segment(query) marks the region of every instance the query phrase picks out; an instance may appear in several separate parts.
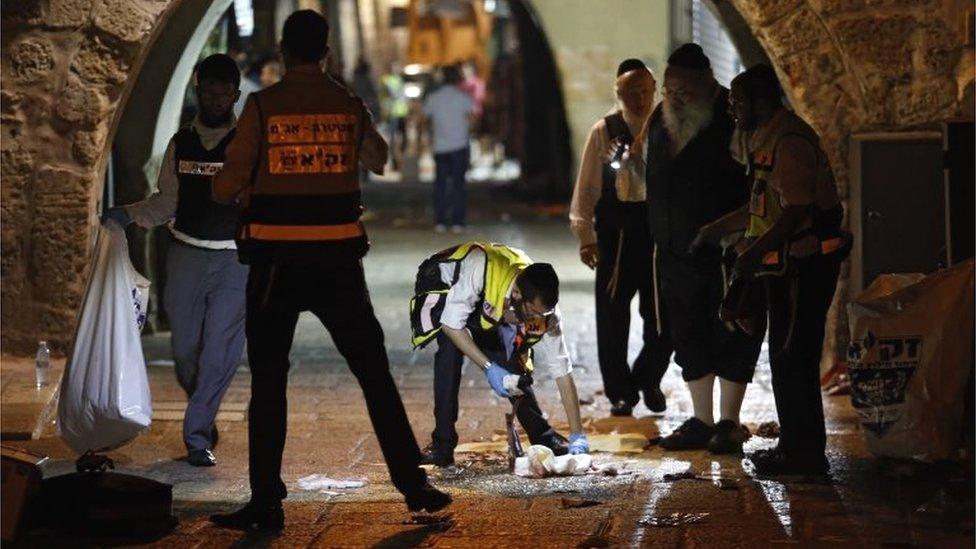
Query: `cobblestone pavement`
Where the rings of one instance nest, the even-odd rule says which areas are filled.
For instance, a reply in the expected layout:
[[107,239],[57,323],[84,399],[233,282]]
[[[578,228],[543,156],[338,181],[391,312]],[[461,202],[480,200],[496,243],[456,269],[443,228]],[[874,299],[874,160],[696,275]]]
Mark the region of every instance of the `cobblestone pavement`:
[[[283,471],[290,493],[286,503],[286,529],[279,537],[251,536],[215,528],[206,521],[207,513],[232,508],[248,499],[245,413],[249,390],[249,372],[243,366],[228,391],[218,425],[221,433],[217,468],[201,469],[184,464],[179,419],[183,397],[174,380],[164,334],[145,338],[157,419],[148,433],[111,454],[120,470],[172,483],[179,525],[170,535],[154,540],[65,539],[52,532],[36,532],[26,539],[31,545],[144,543],[161,547],[271,546],[276,547],[461,547],[686,546],[846,545],[851,546],[973,546],[972,501],[953,470],[926,470],[912,477],[893,474],[866,453],[848,397],[827,398],[832,483],[799,483],[753,480],[739,457],[714,457],[704,452],[665,452],[655,446],[639,453],[594,453],[597,465],[613,464],[620,474],[534,480],[512,477],[501,452],[458,454],[458,468],[431,472],[436,484],[453,494],[456,503],[434,519],[411,516],[390,484],[355,381],[316,318],[303,315],[293,348],[289,400],[289,428]],[[575,244],[564,221],[498,201],[487,187],[474,190],[471,203],[492,205],[477,212],[466,235],[434,235],[421,210],[425,196],[393,186],[367,195],[383,207],[370,213],[373,248],[365,263],[373,301],[386,335],[393,371],[421,446],[427,443],[432,426],[432,349],[411,352],[406,308],[416,266],[426,255],[466,238],[488,238],[524,248],[535,260],[554,262],[562,280],[561,302],[570,349],[590,431],[605,434],[639,432],[650,438],[666,433],[691,414],[690,400],[675,365],[662,383],[669,402],[667,413],[655,417],[641,404],[632,419],[610,420],[597,366],[592,298],[593,274],[578,261]],[[492,396],[482,375],[466,365],[461,392],[462,409],[458,426],[462,442],[498,440],[508,405]],[[775,418],[765,355],[744,404],[743,421],[752,427]],[[367,478],[367,487],[328,494],[300,490],[297,480],[313,473],[340,479]],[[46,471],[49,476],[72,469],[71,452],[51,434],[23,445],[56,458]],[[566,424],[554,381],[543,376],[536,380],[541,404],[557,426]],[[776,440],[753,436],[746,449],[772,446]],[[699,479],[667,480],[666,473],[699,473]],[[639,320],[632,328],[632,357],[635,353]]]

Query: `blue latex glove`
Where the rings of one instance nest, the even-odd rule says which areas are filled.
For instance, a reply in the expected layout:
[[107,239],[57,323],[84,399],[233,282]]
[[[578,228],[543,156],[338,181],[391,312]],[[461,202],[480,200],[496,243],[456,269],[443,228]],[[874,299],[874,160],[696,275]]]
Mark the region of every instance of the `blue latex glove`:
[[130,215],[128,213],[124,207],[112,207],[103,212],[101,220],[103,223],[110,219],[116,221],[120,226],[124,228],[132,222]]
[[508,398],[511,396],[505,387],[504,380],[506,376],[511,375],[511,373],[495,363],[491,362],[485,371],[486,376],[491,387],[495,394],[503,398]]
[[569,453],[574,455],[579,454],[587,454],[590,450],[588,440],[585,433],[580,432],[578,433],[572,433],[569,438]]

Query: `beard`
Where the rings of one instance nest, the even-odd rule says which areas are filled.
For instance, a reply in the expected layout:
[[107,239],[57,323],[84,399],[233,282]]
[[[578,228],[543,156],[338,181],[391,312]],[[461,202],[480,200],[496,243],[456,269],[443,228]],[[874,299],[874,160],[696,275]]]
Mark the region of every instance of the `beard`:
[[693,102],[687,102],[680,111],[675,109],[672,103],[665,97],[662,110],[664,126],[671,141],[673,155],[677,155],[695,136],[711,122],[713,114],[712,106],[710,101]]

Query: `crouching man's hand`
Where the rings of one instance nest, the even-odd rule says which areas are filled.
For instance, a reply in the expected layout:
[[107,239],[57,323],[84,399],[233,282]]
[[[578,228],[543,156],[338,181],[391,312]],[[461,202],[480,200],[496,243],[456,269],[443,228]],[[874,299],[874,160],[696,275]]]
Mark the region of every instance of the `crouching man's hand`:
[[491,361],[485,370],[485,374],[494,393],[501,398],[508,398],[524,394],[518,387],[519,376],[508,371]]
[[585,454],[589,453],[590,449],[587,437],[584,432],[578,432],[576,433],[571,433],[569,440],[569,453],[574,455],[581,454]]

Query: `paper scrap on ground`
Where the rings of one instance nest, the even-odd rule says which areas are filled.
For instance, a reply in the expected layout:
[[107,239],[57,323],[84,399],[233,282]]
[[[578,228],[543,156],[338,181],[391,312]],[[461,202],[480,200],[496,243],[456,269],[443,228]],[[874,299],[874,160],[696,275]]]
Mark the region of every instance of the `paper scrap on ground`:
[[592,464],[592,457],[588,454],[555,456],[550,448],[539,445],[532,445],[524,456],[515,459],[515,475],[532,478],[542,478],[548,476],[569,476],[585,474],[590,468]]
[[319,474],[313,474],[308,476],[298,479],[298,486],[302,489],[308,491],[317,491],[331,495],[337,494],[331,490],[359,489],[363,487],[368,483],[365,479],[335,479]]

